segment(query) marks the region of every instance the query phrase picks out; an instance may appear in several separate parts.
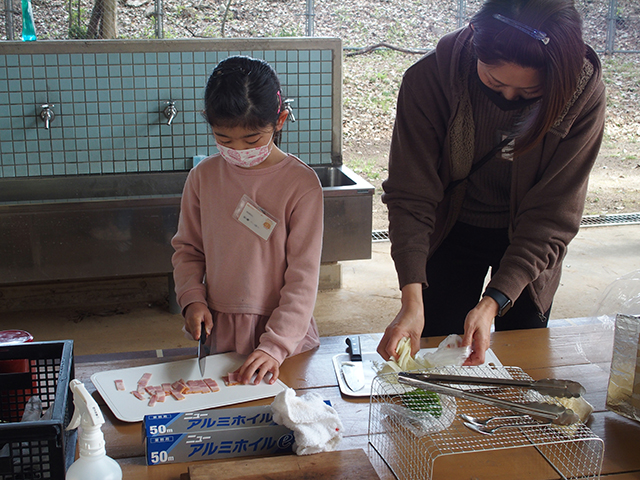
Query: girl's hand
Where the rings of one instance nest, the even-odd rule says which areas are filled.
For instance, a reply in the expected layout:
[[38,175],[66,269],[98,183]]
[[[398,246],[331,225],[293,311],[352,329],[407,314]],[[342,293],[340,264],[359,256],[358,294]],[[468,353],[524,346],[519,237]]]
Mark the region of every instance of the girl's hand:
[[249,356],[242,366],[237,371],[240,383],[248,384],[255,374],[255,378],[253,384],[258,385],[263,379],[267,373],[271,373],[271,376],[268,381],[269,384],[274,384],[279,376],[279,362],[274,358],[262,350],[254,350]]
[[195,340],[200,340],[200,334],[201,324],[204,320],[207,336],[212,331],[213,325],[213,321],[211,312],[206,304],[200,303],[193,303],[188,305],[185,311],[185,328]]
[[498,304],[493,298],[486,296],[467,314],[465,321],[464,335],[461,346],[472,346],[472,352],[463,365],[480,365],[484,363],[486,350],[490,347],[490,332],[491,326],[495,317],[498,313]]

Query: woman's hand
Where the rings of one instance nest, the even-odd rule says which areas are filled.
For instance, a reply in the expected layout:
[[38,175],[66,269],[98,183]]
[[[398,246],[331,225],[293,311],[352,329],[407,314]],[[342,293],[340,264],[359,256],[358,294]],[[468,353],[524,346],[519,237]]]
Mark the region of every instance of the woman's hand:
[[213,320],[211,312],[206,304],[200,303],[192,303],[186,307],[185,314],[185,328],[195,340],[199,340],[202,321],[204,322],[207,335],[212,331],[213,325]]
[[242,366],[236,371],[239,377],[239,381],[243,384],[249,384],[255,373],[255,377],[253,384],[258,385],[263,379],[267,373],[271,373],[271,376],[268,381],[269,384],[274,384],[279,376],[279,362],[274,358],[262,350],[254,350],[249,356]]
[[422,296],[422,285],[418,283],[414,284],[409,284],[402,288],[402,306],[400,311],[391,323],[386,329],[383,337],[378,346],[377,351],[385,360],[389,360],[392,356],[395,357],[398,343],[405,337],[409,337],[411,344],[411,354],[414,355],[419,351],[421,334],[424,327],[424,310]]
[[494,319],[498,313],[499,306],[495,300],[489,296],[485,296],[480,301],[467,315],[465,322],[464,334],[461,347],[472,346],[472,352],[463,365],[481,365],[485,360],[485,354],[490,345],[490,330]]

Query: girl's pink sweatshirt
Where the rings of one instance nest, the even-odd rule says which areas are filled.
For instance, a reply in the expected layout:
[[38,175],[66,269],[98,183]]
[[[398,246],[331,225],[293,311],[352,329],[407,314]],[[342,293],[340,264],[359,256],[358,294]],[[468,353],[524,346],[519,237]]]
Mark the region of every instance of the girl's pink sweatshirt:
[[[258,347],[280,361],[291,355],[315,322],[312,317],[317,291],[323,231],[323,192],[317,176],[311,168],[291,154],[277,165],[261,169],[246,169],[228,164],[218,154],[201,161],[189,174],[183,192],[178,230],[172,241],[175,252],[172,258],[178,303],[183,310],[191,303],[201,302],[218,312],[265,315],[270,317]],[[278,223],[266,241],[233,217],[244,198],[248,197]]]

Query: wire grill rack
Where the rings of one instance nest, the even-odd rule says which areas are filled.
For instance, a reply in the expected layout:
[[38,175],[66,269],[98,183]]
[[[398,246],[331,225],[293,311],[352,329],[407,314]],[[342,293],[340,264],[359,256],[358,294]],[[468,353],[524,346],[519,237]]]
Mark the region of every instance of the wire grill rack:
[[[397,383],[397,374],[384,374],[373,379],[369,425],[369,442],[382,458],[399,480],[438,479],[450,480],[476,478],[509,479],[583,479],[600,478],[604,449],[603,441],[582,423],[566,426],[541,424],[533,427],[519,427],[500,429],[491,434],[477,433],[465,427],[459,415],[466,414],[481,420],[496,416],[514,415],[511,411],[466,400],[440,395],[440,403],[432,397],[417,394],[413,388]],[[437,373],[531,380],[529,376],[518,367],[447,367],[430,370]],[[516,402],[541,401],[556,403],[551,397],[545,397],[533,391],[512,387],[455,386],[459,388],[473,389],[474,393],[481,393]],[[491,427],[504,423],[532,423],[532,418],[524,418],[495,421]]]

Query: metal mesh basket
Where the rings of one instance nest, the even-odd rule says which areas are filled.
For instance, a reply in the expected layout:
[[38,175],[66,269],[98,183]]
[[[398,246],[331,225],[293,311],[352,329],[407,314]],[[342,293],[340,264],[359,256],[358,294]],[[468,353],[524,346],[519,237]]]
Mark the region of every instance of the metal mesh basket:
[[[397,374],[378,375],[373,381],[369,425],[369,442],[393,472],[398,479],[445,479],[450,480],[474,478],[511,479],[515,478],[574,479],[600,478],[604,449],[603,441],[582,423],[566,426],[545,424],[497,429],[493,434],[482,434],[465,427],[459,415],[464,414],[480,419],[514,414],[510,411],[466,400],[440,395],[439,402],[430,396],[420,397],[412,387],[397,383]],[[429,370],[436,373],[531,380],[519,367],[447,367]],[[521,388],[504,387],[455,386],[515,402],[542,401],[556,403],[553,399]],[[520,417],[500,420],[490,425],[529,423],[533,420]]]

